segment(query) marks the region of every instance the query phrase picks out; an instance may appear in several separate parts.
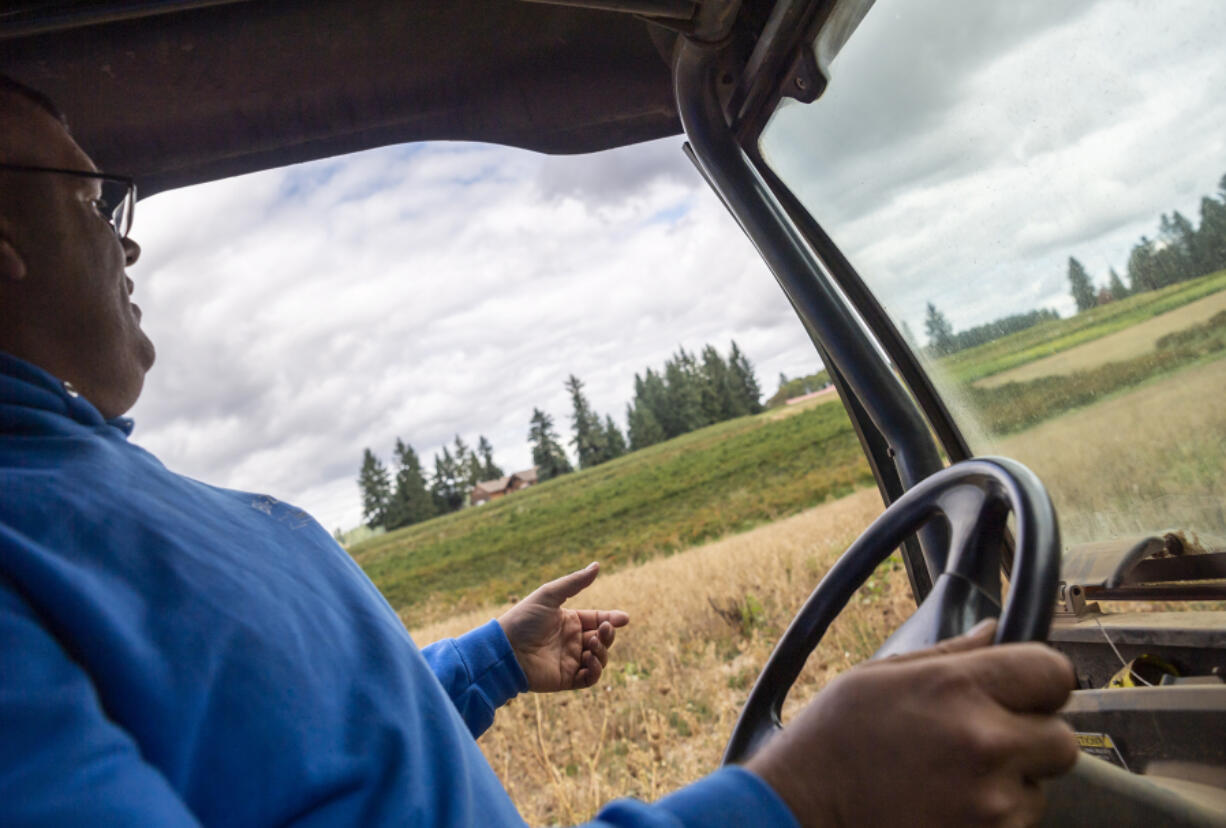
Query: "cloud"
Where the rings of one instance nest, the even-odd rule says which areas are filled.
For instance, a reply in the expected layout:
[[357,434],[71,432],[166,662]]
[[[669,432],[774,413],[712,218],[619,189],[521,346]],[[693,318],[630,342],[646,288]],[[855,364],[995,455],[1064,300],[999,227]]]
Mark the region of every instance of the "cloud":
[[[551,158],[499,147],[448,143],[389,149],[162,194],[140,205],[144,260],[132,270],[147,329],[159,347],[159,359],[136,410],[137,438],[174,468],[220,485],[265,491],[313,510],[329,526],[355,524],[360,516],[355,478],[364,446],[387,458],[396,436],[410,441],[426,459],[458,433],[471,443],[485,433],[506,468],[531,465],[525,434],[533,406],[544,408],[565,425],[570,404],[561,385],[570,372],[581,377],[596,408],[622,423],[635,372],[660,363],[681,344],[693,350],[710,341],[725,349],[732,337],[765,365],[795,372],[816,360],[779,290],[715,197],[704,190],[673,139],[585,159]],[[619,185],[598,198],[595,188],[615,179]]]
[[[814,350],[769,272],[671,138],[590,156],[549,157],[497,146],[452,143],[394,147],[162,194],[140,203],[135,231],[146,252],[131,273],[159,358],[137,407],[135,439],[180,471],[220,485],[266,492],[303,506],[330,527],[355,525],[360,514],[356,475],[365,446],[387,459],[397,436],[413,444],[425,461],[458,433],[470,444],[485,433],[506,469],[529,466],[526,427],[533,407],[545,408],[565,430],[570,406],[562,384],[571,372],[583,379],[594,407],[621,422],[635,372],[660,364],[678,348],[737,342],[755,363],[767,394],[780,370],[794,376],[819,367]],[[764,143],[767,152],[885,300],[919,334],[925,301],[936,301],[960,329],[1012,311],[1052,305],[1068,311],[1065,259],[1076,254],[1096,276],[1123,263],[1133,239],[1152,228],[1159,212],[1180,206],[1189,216],[1223,171],[1223,70],[1215,37],[1222,29],[1218,6],[1110,2],[989,5],[935,2],[876,7],[835,63],[832,84],[818,104],[779,112]],[[1075,66],[1093,93],[1063,87],[1057,71]],[[1084,47],[1098,34],[1116,43],[1107,54]],[[1173,60],[1153,33],[1182,44]],[[1065,100],[1088,101],[1088,107],[1050,106]]]

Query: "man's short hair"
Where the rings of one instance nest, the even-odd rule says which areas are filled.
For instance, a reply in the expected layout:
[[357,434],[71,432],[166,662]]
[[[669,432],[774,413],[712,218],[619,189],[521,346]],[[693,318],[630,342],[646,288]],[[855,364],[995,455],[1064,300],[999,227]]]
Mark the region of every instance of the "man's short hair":
[[41,92],[17,81],[0,72],[0,96],[7,94],[19,96],[34,104],[49,114],[62,124],[67,131],[68,123],[66,116],[50,98]]

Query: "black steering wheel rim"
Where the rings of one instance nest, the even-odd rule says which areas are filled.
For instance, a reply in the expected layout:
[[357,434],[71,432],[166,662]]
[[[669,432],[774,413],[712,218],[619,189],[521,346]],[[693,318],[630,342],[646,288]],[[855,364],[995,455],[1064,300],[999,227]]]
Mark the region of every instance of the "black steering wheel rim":
[[[1009,458],[985,457],[954,464],[916,484],[886,509],[846,551],[821,580],[784,633],[755,684],[725,750],[723,764],[743,762],[781,727],[780,714],[785,697],[827,628],[873,571],[908,537],[936,515],[944,516],[950,524],[950,547],[939,563],[944,571],[934,575],[934,589],[916,611],[885,643],[873,658],[920,649],[964,631],[984,616],[1000,615],[994,643],[1044,640],[1049,630],[1058,585],[1061,548],[1056,512],[1043,485],[1028,468]],[[1016,538],[1008,599],[1000,610],[1000,551],[1008,513],[1015,514]]]

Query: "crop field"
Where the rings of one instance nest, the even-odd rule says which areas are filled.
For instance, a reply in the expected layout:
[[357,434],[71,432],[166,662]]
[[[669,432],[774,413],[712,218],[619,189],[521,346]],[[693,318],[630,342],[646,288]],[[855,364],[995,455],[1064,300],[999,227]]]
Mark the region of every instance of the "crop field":
[[[721,424],[505,500],[370,540],[353,553],[398,608],[419,644],[465,631],[506,609],[510,598],[593,558],[612,565],[574,605],[626,609],[633,620],[619,635],[609,669],[597,688],[581,693],[520,697],[501,711],[480,746],[530,824],[569,824],[590,818],[603,803],[623,795],[651,800],[714,769],[754,678],[796,609],[845,547],[882,508],[841,405],[816,401]],[[981,444],[1024,461],[1044,480],[1057,503],[1065,545],[1174,527],[1226,538],[1226,404],[1226,272],[1035,327],[950,357],[939,365],[962,388],[953,408],[978,418]],[[791,711],[840,672],[867,658],[914,608],[901,562],[893,557],[869,581],[814,652],[788,703]]]
[[349,550],[408,624],[415,625],[461,610],[523,594],[568,568],[577,568],[596,558],[611,571],[791,514],[873,483],[849,419],[835,399],[781,417],[775,411],[718,424],[590,469],[558,478],[493,502],[370,539]]
[[[623,608],[631,615],[631,624],[619,632],[606,673],[594,689],[571,693],[521,696],[502,709],[479,744],[529,824],[575,824],[591,817],[602,803],[624,795],[651,800],[716,768],[729,734],[755,676],[797,608],[842,550],[882,508],[876,490],[863,491],[741,534],[604,576],[574,602],[574,606]],[[887,561],[817,648],[792,693],[785,715],[843,670],[869,656],[913,608],[901,560]],[[506,608],[503,604],[468,613],[412,631],[419,645],[463,632]]]
[[[877,491],[867,489],[737,535],[601,577],[575,606],[623,608],[632,615],[631,625],[619,633],[609,669],[598,688],[584,693],[521,697],[501,711],[480,745],[529,824],[570,824],[591,817],[601,803],[623,795],[651,799],[714,770],[753,679],[800,603],[840,553],[882,509]],[[1219,490],[1226,461],[1226,407],[1219,403],[1226,380],[1226,359],[1185,370],[1007,438],[1001,452],[1022,457],[1049,484],[1060,508],[1062,535],[1070,543],[1172,526],[1195,526],[1226,535],[1226,492]],[[888,560],[845,611],[811,657],[788,703],[791,710],[844,670],[868,657],[914,608],[901,561]],[[414,630],[414,639],[422,644],[469,629],[506,609],[505,603],[472,611]],[[1118,430],[1100,427],[1105,415],[1122,425]]]
[[1042,323],[1026,330],[956,353],[941,361],[941,369],[960,384],[967,384],[1104,337],[1226,289],[1226,271],[1219,272],[1157,290],[1136,295],[1078,314],[1071,318]]
[[1011,382],[1023,382],[1046,376],[1065,375],[1098,367],[1109,362],[1133,359],[1155,349],[1158,342],[1168,335],[1209,321],[1218,314],[1226,310],[1226,289],[1146,320],[1130,327],[1023,365],[978,380],[975,385],[982,388],[996,387]]

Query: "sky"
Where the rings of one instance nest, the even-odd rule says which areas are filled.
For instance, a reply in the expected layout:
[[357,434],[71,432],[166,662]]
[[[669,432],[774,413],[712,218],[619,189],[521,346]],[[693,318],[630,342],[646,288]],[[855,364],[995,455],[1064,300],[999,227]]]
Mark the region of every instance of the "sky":
[[[529,467],[528,424],[534,406],[547,411],[568,438],[570,405],[562,384],[572,372],[583,381],[594,408],[622,424],[635,373],[663,363],[677,348],[737,342],[754,364],[766,396],[775,390],[779,372],[800,376],[821,367],[812,346],[756,252],[684,157],[678,137],[587,156],[551,157],[490,145],[439,143],[389,148],[162,193],[139,203],[133,235],[145,252],[130,272],[158,358],[135,410],[135,439],[177,471],[222,486],[266,493],[306,508],[329,529],[354,527],[362,517],[356,478],[364,447],[388,461],[397,436],[413,445],[425,461],[458,434],[472,446],[483,433],[506,471]],[[1076,254],[1100,282],[1111,264],[1123,273],[1129,247],[1143,233],[1154,234],[1159,213],[1178,207],[1196,221],[1196,205],[1226,171],[1226,63],[1220,56],[1226,6],[1217,3],[1129,2],[1002,4],[1003,9],[944,0],[918,4],[881,1],[833,64],[831,85],[817,105],[784,107],[767,130],[765,151],[884,299],[922,339],[924,303],[936,301],[958,329],[1037,306],[1071,312],[1065,276],[1067,257]],[[1090,49],[1091,35],[1103,35],[1113,48]]]

